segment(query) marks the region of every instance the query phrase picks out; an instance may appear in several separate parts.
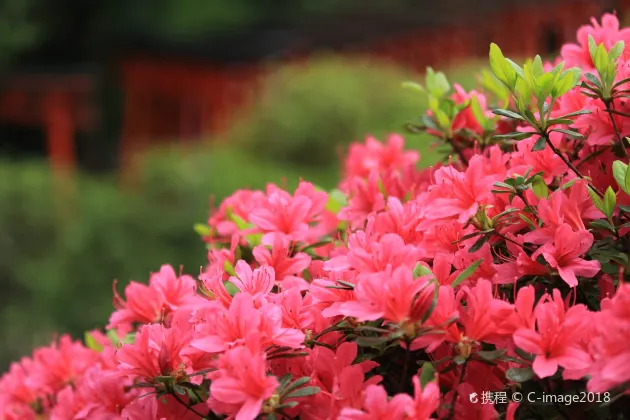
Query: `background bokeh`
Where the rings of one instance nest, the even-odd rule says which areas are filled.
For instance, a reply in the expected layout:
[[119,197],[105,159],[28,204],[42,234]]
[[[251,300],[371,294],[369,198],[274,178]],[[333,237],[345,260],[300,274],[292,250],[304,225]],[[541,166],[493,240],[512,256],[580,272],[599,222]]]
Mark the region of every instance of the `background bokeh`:
[[[400,88],[401,81],[419,80],[426,65],[436,66],[467,89],[475,87],[474,71],[482,67],[490,40],[498,41],[512,56],[551,52],[591,16],[621,5],[610,2],[577,2],[495,1],[465,2],[316,0],[153,0],[90,2],[83,0],[0,0],[0,368],[51,339],[56,331],[81,338],[83,331],[103,325],[111,312],[112,284],[117,279],[120,292],[129,280],[146,281],[150,273],[166,262],[195,275],[206,260],[204,247],[193,230],[194,223],[206,221],[210,207],[238,188],[262,188],[270,181],[293,189],[301,177],[325,188],[333,188],[339,177],[339,156],[351,141],[363,140],[368,133],[383,138],[423,114],[425,106],[421,98]],[[200,109],[162,100],[153,90],[186,100],[198,89],[180,87],[192,73],[206,75],[213,81],[195,100],[211,98],[221,89],[221,106],[203,112],[191,124],[186,118]],[[445,156],[427,137],[407,136],[407,143],[422,152],[421,166],[429,166]],[[514,34],[514,20],[499,26],[499,21],[485,18],[492,11],[510,17],[543,15],[565,26],[550,26],[541,18]],[[77,90],[71,113],[61,106],[64,92]],[[529,33],[548,34],[531,45],[519,43]],[[200,129],[221,113],[223,125]],[[151,84],[149,72],[161,72],[165,80]],[[137,120],[153,114],[151,131]],[[560,4],[552,13],[540,5]],[[140,77],[128,79],[130,68]],[[151,66],[133,66],[140,60]]]

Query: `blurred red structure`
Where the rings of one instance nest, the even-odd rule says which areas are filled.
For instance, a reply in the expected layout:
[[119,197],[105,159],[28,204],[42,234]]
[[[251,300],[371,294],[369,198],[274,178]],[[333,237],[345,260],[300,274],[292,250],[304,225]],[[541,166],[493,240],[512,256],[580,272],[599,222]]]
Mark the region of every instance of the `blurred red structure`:
[[[266,70],[261,63],[233,65],[210,64],[197,60],[155,58],[148,53],[120,59],[124,103],[121,154],[122,171],[126,173],[133,168],[132,157],[159,141],[187,141],[215,137],[230,126],[232,116],[254,98],[256,89]],[[588,23],[591,17],[599,17],[604,11],[600,2],[563,0],[545,6],[524,4],[504,5],[483,18],[491,24],[472,21],[469,16],[454,16],[451,23],[428,28],[406,29],[397,35],[376,37],[368,27],[369,40],[348,48],[334,47],[340,54],[355,54],[393,61],[421,72],[429,65],[438,67],[485,56],[490,42],[496,41],[508,56],[525,57],[557,51],[562,43],[575,39],[575,33],[579,26]],[[73,168],[76,160],[74,136],[77,129],[93,129],[95,112],[90,105],[91,86],[86,77],[78,76],[53,77],[25,76],[9,80],[4,91],[0,92],[0,120],[42,125],[46,132],[50,161],[59,177]],[[621,18],[630,10],[630,0],[619,0],[615,6]],[[302,56],[307,57],[310,51],[302,49]]]

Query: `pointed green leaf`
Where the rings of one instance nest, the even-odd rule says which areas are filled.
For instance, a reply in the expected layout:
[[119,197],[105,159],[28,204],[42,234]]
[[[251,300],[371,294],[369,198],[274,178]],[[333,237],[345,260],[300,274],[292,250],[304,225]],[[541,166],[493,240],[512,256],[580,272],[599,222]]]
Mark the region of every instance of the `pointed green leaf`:
[[492,112],[496,115],[504,116],[505,117],[522,121],[525,121],[525,118],[518,114],[509,110],[503,109],[493,109]]
[[528,138],[532,136],[537,133],[531,132],[513,132],[508,134],[496,135],[492,136],[493,139],[498,140],[522,140]]
[[436,372],[434,367],[432,363],[428,362],[427,362],[422,365],[420,376],[420,380],[421,388],[424,388],[429,383],[435,380],[435,376]]
[[414,268],[413,272],[414,278],[422,277],[425,276],[429,275],[433,275],[433,273],[430,268],[420,262],[418,262]]
[[626,178],[628,171],[628,165],[619,160],[613,162],[612,168],[613,174],[616,181],[619,186],[626,194],[630,194],[630,190],[627,189],[626,182]]
[[456,287],[471,276],[473,275],[483,261],[483,257],[474,262],[468,267],[458,275],[451,285],[454,289]]
[[416,93],[420,93],[425,94],[426,90],[419,84],[414,82],[408,81],[401,83],[402,88]]
[[574,138],[583,139],[584,137],[583,135],[575,131],[563,129],[552,129],[551,132],[559,132],[567,135]]
[[614,190],[609,186],[605,192],[603,201],[604,209],[604,214],[610,219],[613,215],[615,210],[616,204],[616,196]]
[[603,201],[601,199],[590,186],[587,186],[587,189],[593,203],[596,207],[598,209],[603,213],[605,214]]
[[210,236],[211,234],[211,227],[205,224],[198,223],[193,226],[195,232],[201,236]]
[[310,396],[317,394],[320,390],[320,388],[315,386],[307,386],[309,387],[304,387],[296,390],[286,396],[286,399],[295,398],[305,397]]
[[544,150],[546,147],[546,141],[545,137],[541,136],[540,136],[532,148],[532,151],[537,151]]
[[96,340],[94,336],[89,332],[85,332],[84,340],[86,347],[87,347],[97,352],[101,352],[103,350],[104,346]]
[[521,383],[526,382],[534,378],[535,374],[530,366],[526,368],[511,368],[506,371],[506,379],[512,382]]
[[532,189],[538,198],[542,198],[546,199],[548,197],[549,193],[549,189],[547,185],[541,176],[538,175],[533,179],[532,184]]

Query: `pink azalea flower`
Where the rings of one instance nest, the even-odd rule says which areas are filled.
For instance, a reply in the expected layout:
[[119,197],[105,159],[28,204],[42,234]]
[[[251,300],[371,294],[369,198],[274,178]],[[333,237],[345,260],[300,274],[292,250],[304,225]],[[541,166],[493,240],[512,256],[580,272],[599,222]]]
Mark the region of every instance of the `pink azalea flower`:
[[536,329],[526,328],[518,329],[514,334],[514,341],[517,346],[527,352],[536,355],[533,366],[533,370],[540,379],[551,376],[556,372],[559,366],[569,369],[579,369],[588,367],[591,362],[589,354],[584,351],[579,344],[584,332],[583,323],[588,322],[588,312],[583,305],[577,305],[566,310],[559,290],[553,289],[553,299],[548,298],[539,302],[535,309]]
[[578,281],[576,276],[589,277],[594,277],[600,270],[600,263],[597,261],[588,261],[581,258],[590,248],[593,243],[593,235],[587,231],[574,232],[568,224],[562,224],[556,231],[553,243],[548,243],[540,247],[532,256],[534,260],[538,255],[542,255],[549,265],[558,271],[559,275],[570,287],[574,287],[578,285]]
[[239,346],[229,350],[219,358],[219,369],[216,377],[212,382],[210,390],[212,398],[230,408],[229,412],[223,413],[234,416],[235,420],[254,420],[261,411],[263,402],[271,397],[279,384],[275,376],[266,376],[266,359],[265,354],[255,342],[253,345]]

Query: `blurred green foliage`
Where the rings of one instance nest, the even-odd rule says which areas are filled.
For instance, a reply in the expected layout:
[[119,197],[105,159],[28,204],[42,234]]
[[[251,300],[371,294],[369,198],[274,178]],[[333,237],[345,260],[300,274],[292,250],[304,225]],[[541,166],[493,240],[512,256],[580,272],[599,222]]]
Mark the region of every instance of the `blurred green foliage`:
[[411,77],[409,73],[395,67],[331,57],[318,57],[303,63],[283,67],[270,75],[264,84],[260,99],[251,112],[236,125],[231,136],[234,141],[252,150],[258,155],[277,161],[291,161],[305,164],[311,162],[322,166],[335,165],[338,159],[334,151],[339,145],[346,146],[353,141],[362,141],[366,133],[380,136],[399,130],[410,117],[420,113],[423,108],[423,99],[400,88],[401,82]]
[[312,179],[323,187],[331,188],[336,183],[336,174],[287,166],[264,164],[235,149],[158,151],[149,155],[143,163],[138,192],[120,192],[113,180],[78,177],[72,201],[67,202],[58,198],[48,167],[42,163],[0,163],[0,281],[3,287],[0,297],[0,324],[3,330],[0,341],[0,366],[5,367],[9,362],[30,351],[33,346],[48,343],[54,332],[69,332],[79,338],[86,329],[102,326],[111,312],[112,280],[119,279],[119,292],[130,279],[146,282],[150,271],[158,270],[161,264],[183,265],[185,272],[195,275],[206,261],[205,248],[192,229],[193,224],[207,220],[210,196],[214,195],[216,204],[239,187],[263,188],[267,182],[282,183],[286,177],[288,189],[296,186],[300,177]]
[[4,0],[0,2],[0,69],[8,64],[13,55],[33,45],[37,40],[38,28],[32,18],[31,14],[33,6],[33,0]]
[[[418,119],[426,110],[426,96],[401,89],[401,82],[408,80],[424,80],[420,76],[393,65],[325,56],[321,56],[304,63],[282,67],[270,75],[263,85],[261,97],[249,113],[242,118],[229,135],[232,141],[254,151],[257,156],[277,162],[290,161],[305,164],[311,163],[326,167],[338,164],[338,154],[333,152],[341,145],[345,150],[350,142],[363,141],[367,132],[383,140],[388,133],[402,132],[405,123]],[[410,145],[422,152],[424,165],[428,166],[437,160],[436,151],[431,146],[432,140],[426,136],[408,136]],[[450,79],[456,80],[466,88],[473,88],[476,84],[473,69],[478,70],[479,66],[471,64],[446,72]]]
[[[204,246],[193,231],[193,224],[207,220],[212,195],[215,205],[238,188],[263,188],[268,181],[292,190],[302,177],[324,188],[332,188],[338,180],[339,160],[334,151],[337,144],[362,139],[367,131],[376,134],[400,130],[402,124],[424,113],[423,101],[400,87],[401,81],[420,78],[395,69],[381,68],[377,71],[358,64],[353,66],[334,60],[316,62],[313,70],[292,67],[271,77],[265,97],[223,143],[230,147],[159,150],[147,155],[142,162],[137,190],[121,192],[113,179],[78,176],[72,201],[59,198],[46,163],[0,163],[0,283],[3,287],[0,297],[0,321],[3,331],[0,341],[0,369],[38,345],[47,343],[54,332],[68,332],[79,338],[85,330],[102,326],[111,312],[112,281],[119,279],[119,292],[130,279],[143,281],[162,264],[183,265],[185,272],[195,275],[206,261]],[[407,136],[409,146],[423,152],[422,166],[430,165],[438,159],[426,137]],[[474,85],[472,66],[446,73],[470,88]]]

